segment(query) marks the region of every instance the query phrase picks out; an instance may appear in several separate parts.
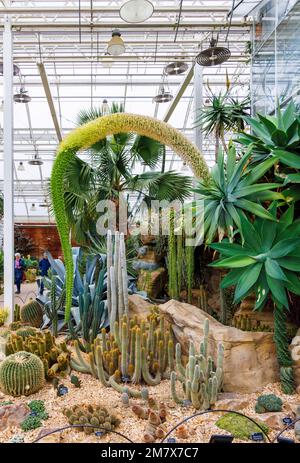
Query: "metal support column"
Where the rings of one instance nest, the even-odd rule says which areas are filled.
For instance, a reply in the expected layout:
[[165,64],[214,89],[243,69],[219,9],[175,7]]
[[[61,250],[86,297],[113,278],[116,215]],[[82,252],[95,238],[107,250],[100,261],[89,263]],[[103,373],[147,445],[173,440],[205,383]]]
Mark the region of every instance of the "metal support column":
[[[198,117],[203,105],[203,69],[200,65],[196,63],[194,67],[194,109],[195,119]],[[195,131],[194,135],[195,139],[195,144],[202,153],[203,146],[203,136],[202,131],[200,127],[195,127]]]
[[3,126],[4,173],[4,306],[9,309],[9,322],[13,321],[14,307],[14,203],[13,170],[13,44],[12,37],[11,18],[6,16],[4,20],[3,49],[3,65],[4,101]]

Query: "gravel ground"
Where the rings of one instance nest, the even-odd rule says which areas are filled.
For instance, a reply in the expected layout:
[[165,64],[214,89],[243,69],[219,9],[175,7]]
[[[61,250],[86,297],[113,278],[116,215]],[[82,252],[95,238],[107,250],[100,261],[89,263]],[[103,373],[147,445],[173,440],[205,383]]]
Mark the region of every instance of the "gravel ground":
[[[69,393],[61,397],[57,397],[56,392],[51,384],[47,384],[41,391],[28,397],[12,398],[0,393],[0,401],[10,400],[15,403],[28,402],[35,399],[44,400],[49,419],[44,422],[44,428],[56,429],[67,425],[66,419],[62,412],[65,407],[83,403],[102,404],[121,419],[121,425],[115,430],[122,433],[135,442],[143,442],[143,437],[146,421],[141,420],[134,415],[130,408],[124,408],[120,399],[120,394],[111,388],[104,388],[99,381],[89,375],[76,373],[82,382],[81,388],[75,388],[68,379],[62,380],[63,384],[69,388]],[[189,437],[185,440],[180,439],[174,431],[171,436],[176,438],[176,442],[186,442],[197,443],[208,442],[212,433],[225,434],[227,433],[214,425],[221,414],[211,413],[193,419],[186,425]],[[165,426],[166,432],[182,420],[195,412],[192,407],[186,408],[180,407],[170,399],[169,380],[164,380],[157,386],[149,388],[150,396],[161,402],[165,402],[168,406],[168,414]],[[69,429],[44,438],[40,442],[61,442],[65,443],[80,442],[92,442],[96,443],[103,442],[122,443],[126,442],[124,438],[112,433],[99,437],[93,435],[86,435],[82,432]],[[284,403],[284,410],[288,415],[290,411],[289,404],[300,404],[300,395],[286,396],[281,392],[279,384],[267,385],[260,393],[236,395],[240,398],[247,398],[249,406],[240,411],[254,418],[260,418],[254,411],[254,406],[257,396],[263,393],[273,393],[281,397]],[[0,433],[0,443],[6,443],[15,435],[23,435],[27,443],[33,442],[37,437],[43,428],[23,433],[20,428],[8,428]],[[284,433],[286,437],[294,438],[294,430]],[[142,404],[142,400],[132,399],[130,403]],[[269,433],[270,439],[274,438],[278,431]]]

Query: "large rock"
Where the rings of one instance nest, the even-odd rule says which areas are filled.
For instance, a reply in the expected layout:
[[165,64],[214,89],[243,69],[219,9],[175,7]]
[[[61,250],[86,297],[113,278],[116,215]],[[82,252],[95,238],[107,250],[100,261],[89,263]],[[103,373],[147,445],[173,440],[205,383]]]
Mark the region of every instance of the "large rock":
[[147,293],[149,297],[156,298],[162,293],[164,287],[167,280],[167,272],[165,268],[161,267],[155,270],[151,271],[145,270],[140,270],[137,282],[137,286],[138,290],[143,291]]
[[140,295],[136,294],[133,294],[128,296],[129,304],[129,311],[130,317],[134,317],[136,315],[141,319],[146,319],[150,312],[152,304],[148,301],[144,300]]
[[223,325],[212,317],[198,308],[188,304],[179,302],[172,299],[159,307],[171,324],[175,338],[181,343],[184,354],[188,354],[189,341],[192,340],[198,345],[203,337],[203,327],[205,318],[208,318],[210,323],[209,342],[209,351],[216,362],[217,345],[221,342],[224,347],[224,391],[246,393],[251,393],[260,390],[267,384],[279,381],[279,372],[272,333],[242,331],[233,327]]
[[215,403],[214,407],[215,409],[224,410],[228,410],[237,411],[242,410],[248,407],[250,403],[250,401],[248,397],[240,398],[236,397],[232,398],[222,398],[222,397]]
[[292,358],[294,362],[293,369],[294,367],[294,373],[296,384],[296,386],[298,386],[300,392],[300,327],[297,332],[295,337],[293,339],[290,346],[291,354]]
[[268,412],[270,413],[265,413],[257,415],[258,416],[258,420],[265,424],[270,428],[276,430],[282,430],[285,426],[284,422],[283,424],[283,419],[284,419],[286,415],[284,413],[280,412]]
[[31,412],[30,408],[25,404],[21,403],[19,404],[15,404],[5,405],[0,407],[0,431],[2,431],[8,427],[16,427],[20,425]]

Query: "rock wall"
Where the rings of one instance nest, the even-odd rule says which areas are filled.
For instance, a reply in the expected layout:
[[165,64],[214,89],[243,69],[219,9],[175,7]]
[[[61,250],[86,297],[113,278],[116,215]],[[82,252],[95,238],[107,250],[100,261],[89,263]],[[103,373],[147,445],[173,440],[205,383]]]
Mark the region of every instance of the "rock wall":
[[279,381],[279,371],[276,356],[272,333],[258,332],[247,332],[231,327],[223,325],[205,312],[194,306],[172,300],[160,306],[161,311],[165,314],[166,318],[171,324],[175,338],[181,343],[184,354],[188,353],[189,340],[193,340],[198,346],[203,336],[203,324],[206,317],[210,322],[209,345],[209,351],[215,361],[218,343],[222,342],[225,348],[224,357],[224,391],[232,392],[249,393],[255,392],[259,390],[267,384]]

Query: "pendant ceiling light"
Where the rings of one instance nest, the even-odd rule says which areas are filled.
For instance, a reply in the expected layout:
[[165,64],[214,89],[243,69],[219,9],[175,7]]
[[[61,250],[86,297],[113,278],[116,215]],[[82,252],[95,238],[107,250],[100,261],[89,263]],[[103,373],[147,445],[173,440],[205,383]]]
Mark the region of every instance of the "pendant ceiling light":
[[37,209],[34,202],[33,204],[32,202],[31,208],[30,206],[30,211],[36,211]]
[[110,114],[110,108],[106,99],[104,99],[102,103],[101,110],[102,115],[106,115]]
[[173,98],[173,96],[169,90],[165,88],[164,84],[161,84],[159,88],[158,94],[155,96],[153,100],[157,103],[163,103],[171,101]]
[[177,75],[182,74],[186,72],[188,68],[188,64],[181,60],[177,60],[173,62],[172,62],[165,67],[164,69],[164,73],[167,75]]
[[38,154],[35,154],[32,160],[28,161],[28,164],[31,165],[42,165],[43,163],[42,159],[40,158]]
[[31,101],[31,97],[29,96],[27,91],[23,88],[24,87],[20,88],[20,93],[15,94],[13,97],[14,101],[20,103],[27,103]]
[[122,37],[121,39],[121,35],[120,30],[116,29],[112,31],[112,37],[108,44],[107,51],[110,55],[114,56],[118,56],[124,53],[125,51],[125,47]]
[[128,0],[121,6],[120,11],[120,16],[125,22],[132,23],[140,23],[145,21],[151,17],[154,11],[154,7],[152,3],[148,0]]
[[24,171],[25,169],[24,165],[22,161],[20,161],[17,168],[18,171]]
[[218,47],[216,39],[212,38],[210,42],[210,47],[204,50],[196,57],[196,61],[199,65],[206,66],[214,66],[219,65],[225,62],[230,58],[231,54],[230,49],[223,47]]

